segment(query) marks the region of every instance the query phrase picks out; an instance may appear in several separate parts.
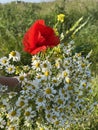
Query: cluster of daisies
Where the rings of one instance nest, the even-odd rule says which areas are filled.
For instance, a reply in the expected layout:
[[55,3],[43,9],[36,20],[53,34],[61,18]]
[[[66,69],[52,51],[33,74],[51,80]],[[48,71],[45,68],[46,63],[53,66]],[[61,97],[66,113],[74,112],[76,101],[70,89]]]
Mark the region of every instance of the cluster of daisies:
[[9,56],[0,58],[0,70],[10,76],[16,76],[21,86],[16,86],[21,88],[20,92],[12,91],[7,91],[9,86],[4,86],[0,85],[0,129],[9,130],[17,130],[20,128],[24,130],[26,128],[33,130],[37,128],[41,130],[51,130],[56,129],[60,130],[62,129],[66,130],[72,124],[82,121],[82,118],[76,117],[77,113],[83,112],[89,113],[89,115],[92,110],[94,108],[90,106],[90,102],[87,102],[87,98],[92,94],[92,91],[90,83],[91,77],[90,68],[89,70],[90,63],[88,62],[89,54],[86,58],[81,55],[81,53],[77,53],[73,54],[74,44],[73,40],[67,44],[63,43],[45,52],[40,53],[31,57],[31,65],[19,65],[21,62],[21,57],[19,52],[15,51],[10,52]]

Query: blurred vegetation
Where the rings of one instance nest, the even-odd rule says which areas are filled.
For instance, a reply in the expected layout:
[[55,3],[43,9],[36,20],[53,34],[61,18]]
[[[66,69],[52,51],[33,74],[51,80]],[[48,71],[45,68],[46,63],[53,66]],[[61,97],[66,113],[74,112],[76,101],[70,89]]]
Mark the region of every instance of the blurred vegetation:
[[[65,21],[63,25],[64,33],[68,30],[73,26],[75,22],[83,16],[83,21],[81,24],[87,20],[89,17],[89,20],[85,26],[76,33],[73,37],[76,46],[75,48],[75,52],[80,52],[80,50],[85,57],[92,49],[92,53],[90,61],[92,62],[91,68],[93,73],[95,74],[96,78],[93,80],[92,85],[94,89],[94,100],[98,100],[98,94],[97,96],[98,90],[98,40],[98,0],[57,0],[53,2],[32,3],[17,3],[17,4],[14,2],[6,4],[0,4],[0,57],[7,55],[10,51],[15,50],[20,51],[23,55],[24,53],[23,62],[26,63],[27,61],[27,57],[31,55],[28,54],[23,52],[22,41],[24,34],[29,27],[38,19],[43,19],[45,20],[47,25],[53,27],[56,22],[57,16],[58,14],[63,13],[65,14]],[[75,125],[77,126],[72,126],[71,130],[98,130],[98,109],[96,109],[93,114],[92,117],[89,117],[89,122],[85,124],[88,126],[86,126],[82,124],[81,126]],[[67,41],[69,39],[66,39],[66,43]]]
[[[61,13],[64,13],[66,17],[65,18],[65,22],[63,25],[63,29],[65,29],[65,32],[70,29],[79,18],[83,16],[84,22],[90,17],[88,24],[77,33],[74,38],[76,45],[76,52],[82,51],[83,55],[87,55],[88,52],[92,50],[93,51],[91,59],[92,65],[92,70],[94,71],[95,75],[98,73],[98,36],[97,38],[98,32],[98,0],[57,0],[52,2],[32,3],[23,3],[25,2],[19,3],[13,2],[6,4],[0,4],[0,51],[0,57],[3,55],[5,55],[12,50],[17,50],[22,52],[20,53],[23,53],[22,48],[22,42],[23,36],[26,31],[32,24],[35,20],[39,19],[43,19],[45,20],[47,25],[52,26],[56,23],[57,15]],[[26,54],[24,55],[29,55],[27,54]]]

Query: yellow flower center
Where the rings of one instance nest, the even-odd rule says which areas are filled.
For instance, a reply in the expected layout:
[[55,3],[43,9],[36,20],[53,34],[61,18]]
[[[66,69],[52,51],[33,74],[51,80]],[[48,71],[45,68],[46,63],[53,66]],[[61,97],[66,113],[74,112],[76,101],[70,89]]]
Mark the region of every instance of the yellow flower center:
[[40,130],[44,130],[44,128],[40,128]]
[[32,86],[32,89],[35,90],[35,86]]
[[62,99],[58,99],[58,103],[60,104],[64,104],[63,103]]
[[47,71],[43,74],[46,76],[49,76],[49,71]]
[[20,76],[19,78],[22,82],[24,80],[24,76]]
[[68,74],[67,73],[67,72],[64,72],[63,76],[64,75],[65,78]]
[[86,65],[84,63],[80,66],[85,67]]
[[16,52],[14,51],[13,50],[10,54],[13,56],[16,56]]
[[65,90],[63,88],[62,90],[62,94],[65,94]]
[[52,81],[55,83],[57,83],[57,80],[55,79]]
[[49,110],[52,108],[49,106],[46,107],[48,111]]
[[26,111],[25,114],[26,116],[30,116],[30,112],[28,111]]
[[38,61],[35,65],[37,69],[40,65],[40,64]]
[[15,130],[15,127],[12,127],[8,130]]
[[87,84],[85,83],[83,83],[83,87],[86,87]]
[[16,114],[16,111],[12,111],[10,115],[13,116],[17,115]]
[[65,79],[68,84],[69,84],[71,83],[71,79],[67,77],[66,79]]
[[2,63],[5,64],[8,62],[4,59],[3,61],[2,59]]
[[13,69],[12,68],[8,68],[8,71],[12,71]]
[[55,121],[55,124],[58,125],[59,125],[59,121]]
[[38,102],[43,102],[43,98],[41,97],[39,97],[38,100]]
[[55,65],[57,68],[60,64],[61,63],[55,63]]
[[41,76],[39,75],[36,77],[39,79],[41,79]]
[[25,103],[23,102],[25,101],[20,101],[19,105],[22,107],[22,105],[23,107]]
[[69,85],[68,90],[73,90],[73,88],[74,87],[70,86]]
[[46,94],[51,94],[51,90],[52,89],[48,88],[45,90]]
[[50,118],[51,117],[50,114],[47,114],[47,118]]
[[45,69],[47,66],[47,64],[45,63],[43,65]]

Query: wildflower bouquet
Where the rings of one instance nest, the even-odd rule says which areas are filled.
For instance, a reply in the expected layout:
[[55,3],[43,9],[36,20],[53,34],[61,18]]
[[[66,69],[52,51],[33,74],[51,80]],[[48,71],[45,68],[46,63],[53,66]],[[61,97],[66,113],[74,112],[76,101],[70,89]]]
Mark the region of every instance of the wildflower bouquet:
[[[0,58],[0,69],[8,76],[16,76],[20,84],[21,89],[19,92],[13,91],[7,92],[8,86],[0,85],[0,129],[9,130],[32,130],[36,129],[45,130],[54,130],[67,129],[70,125],[78,122],[82,122],[83,118],[76,117],[81,113],[90,113],[93,107],[90,107],[90,102],[87,102],[87,98],[91,95],[92,91],[90,83],[91,75],[89,67],[90,63],[89,63],[88,59],[90,55],[89,54],[86,58],[81,55],[81,53],[73,53],[74,47],[74,41],[72,40],[67,43],[64,40],[64,35],[61,33],[60,35],[56,35],[54,30],[50,27],[46,26],[44,20],[37,20],[28,30],[24,36],[23,41],[24,50],[31,54],[31,64],[25,65],[21,64],[21,55],[18,51],[13,51],[7,56]],[[64,15],[59,15],[58,22],[64,23]]]

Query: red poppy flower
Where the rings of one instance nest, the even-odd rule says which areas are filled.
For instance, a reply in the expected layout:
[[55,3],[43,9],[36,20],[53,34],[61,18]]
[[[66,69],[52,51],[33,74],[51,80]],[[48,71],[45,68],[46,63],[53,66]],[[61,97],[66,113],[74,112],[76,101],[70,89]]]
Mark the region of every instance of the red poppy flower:
[[46,50],[48,47],[53,47],[59,44],[60,40],[58,36],[56,36],[54,30],[50,27],[46,26],[44,20],[37,20],[28,30],[25,34],[23,40],[24,50],[29,53],[32,54],[37,54],[38,52]]

